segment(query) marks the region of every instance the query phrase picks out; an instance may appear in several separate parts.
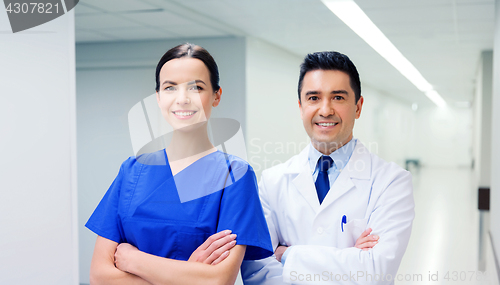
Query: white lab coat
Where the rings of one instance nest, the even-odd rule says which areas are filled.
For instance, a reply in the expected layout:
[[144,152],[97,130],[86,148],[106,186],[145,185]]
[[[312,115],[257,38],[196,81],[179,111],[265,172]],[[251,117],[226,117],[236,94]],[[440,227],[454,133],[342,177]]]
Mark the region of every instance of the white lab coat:
[[[309,146],[286,162],[264,171],[259,186],[259,192],[274,250],[280,244],[290,246],[284,267],[272,257],[258,261],[245,261],[242,266],[242,275],[245,284],[280,284],[284,283],[301,284],[337,284],[394,284],[390,279],[394,279],[409,240],[414,214],[414,204],[411,174],[394,163],[389,163],[371,154],[359,140],[349,161],[332,186],[320,206],[308,160]],[[373,228],[372,234],[380,235],[379,243],[367,252],[354,247],[357,238],[366,228]],[[348,223],[342,226],[342,218],[345,214]],[[386,281],[374,282],[382,278]]]

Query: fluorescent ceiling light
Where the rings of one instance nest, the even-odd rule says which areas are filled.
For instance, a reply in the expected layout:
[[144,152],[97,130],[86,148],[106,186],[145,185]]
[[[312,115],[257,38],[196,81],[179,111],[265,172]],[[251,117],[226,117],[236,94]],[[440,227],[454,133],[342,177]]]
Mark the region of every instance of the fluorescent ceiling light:
[[332,12],[348,26],[402,74],[431,100],[437,105],[441,107],[446,106],[446,103],[440,95],[434,90],[432,86],[421,74],[390,41],[368,17],[356,3],[352,0],[321,0]]
[[433,90],[429,90],[425,92],[425,95],[438,106],[441,107],[445,107],[446,105],[446,103],[443,98],[439,95],[437,91]]

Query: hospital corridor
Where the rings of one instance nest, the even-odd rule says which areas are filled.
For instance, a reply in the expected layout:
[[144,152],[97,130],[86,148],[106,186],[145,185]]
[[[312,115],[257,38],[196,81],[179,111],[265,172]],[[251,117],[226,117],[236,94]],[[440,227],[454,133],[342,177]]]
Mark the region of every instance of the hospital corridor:
[[[477,207],[477,196],[470,190],[473,185],[473,174],[470,169],[458,168],[424,168],[412,170],[414,186],[415,207],[416,215],[413,226],[411,239],[399,270],[397,274],[401,274],[408,280],[395,282],[400,284],[486,284],[486,275],[482,275],[485,270],[484,261],[480,269],[480,259],[485,253],[479,251],[485,246],[485,242],[479,239],[487,233],[486,229],[481,229],[481,215]],[[486,224],[487,214],[483,212],[483,228]],[[423,278],[419,283],[418,278]]]
[[[433,284],[500,285],[500,45],[500,0],[45,0],[27,5],[26,1],[6,0],[0,8],[0,196],[0,285],[83,285],[120,278],[154,284],[211,278],[231,285],[239,269],[235,285],[330,284],[418,285]],[[227,238],[220,250],[229,261],[214,269],[205,242],[218,233]],[[348,280],[290,280],[298,276],[318,276],[325,271],[331,278],[345,274]],[[126,270],[123,260],[132,256],[138,274]],[[348,270],[365,275],[349,280]],[[371,226],[374,236],[359,238]],[[239,196],[227,188],[244,190]],[[148,262],[156,266],[137,269]],[[367,276],[373,271],[385,276]]]

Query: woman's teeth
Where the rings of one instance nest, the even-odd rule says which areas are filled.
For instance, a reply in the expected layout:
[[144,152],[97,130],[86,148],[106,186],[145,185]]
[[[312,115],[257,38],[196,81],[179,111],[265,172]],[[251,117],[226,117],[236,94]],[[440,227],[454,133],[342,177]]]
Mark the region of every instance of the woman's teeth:
[[174,112],[175,115],[182,116],[190,116],[194,114],[196,112]]

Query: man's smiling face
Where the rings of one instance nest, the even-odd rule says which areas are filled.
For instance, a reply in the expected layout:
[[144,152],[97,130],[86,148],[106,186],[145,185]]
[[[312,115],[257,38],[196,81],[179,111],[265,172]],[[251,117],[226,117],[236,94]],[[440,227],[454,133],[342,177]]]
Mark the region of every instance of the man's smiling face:
[[350,78],[346,72],[335,70],[323,70],[320,69],[307,72],[303,79],[299,104],[301,117],[305,129],[310,138],[313,145],[317,150],[327,155],[334,151],[351,140],[355,119],[359,118],[363,102],[363,97],[361,97],[356,104],[355,94],[350,84]]

